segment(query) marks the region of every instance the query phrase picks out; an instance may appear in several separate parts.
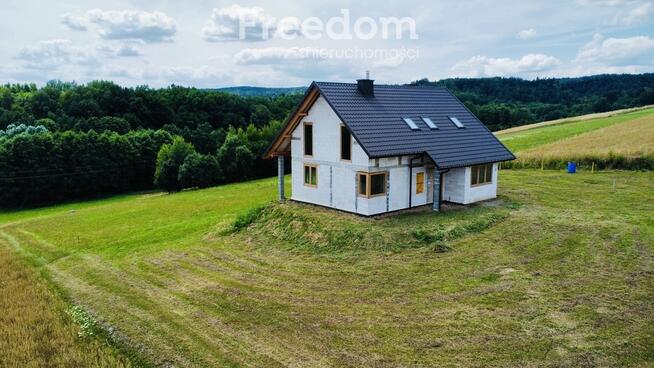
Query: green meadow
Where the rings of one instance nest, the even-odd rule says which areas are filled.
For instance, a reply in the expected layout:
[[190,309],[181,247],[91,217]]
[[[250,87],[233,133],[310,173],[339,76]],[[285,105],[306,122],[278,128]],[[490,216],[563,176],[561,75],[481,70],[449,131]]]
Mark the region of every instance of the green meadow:
[[[291,203],[274,204],[276,182],[268,179],[174,194],[144,193],[23,211],[5,212],[0,215],[0,248],[14,258],[46,282],[94,324],[99,342],[106,341],[135,365],[195,367],[214,366],[363,366],[386,367],[409,366],[649,366],[654,364],[654,272],[654,173],[609,171],[568,175],[559,171],[501,170],[499,200],[470,208],[452,207],[440,214],[424,212],[369,219]],[[93,337],[79,338],[79,344],[94,344]],[[71,307],[52,305],[53,314]],[[110,349],[104,356],[122,362]],[[89,357],[86,366],[98,365]]]

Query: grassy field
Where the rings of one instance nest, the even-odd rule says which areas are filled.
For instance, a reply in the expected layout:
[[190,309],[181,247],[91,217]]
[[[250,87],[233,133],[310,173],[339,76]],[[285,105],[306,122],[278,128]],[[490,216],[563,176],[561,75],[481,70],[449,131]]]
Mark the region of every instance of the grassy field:
[[526,125],[522,125],[494,132],[498,135],[506,135],[526,130],[529,130],[548,126],[564,124],[586,120],[592,120],[601,118],[605,118],[626,113],[649,109],[654,108],[654,105],[645,105],[643,106],[616,110],[598,113],[594,113],[583,115],[546,121]]
[[654,116],[654,108],[643,110],[602,118],[569,122],[567,123],[505,133],[500,132],[496,133],[499,139],[510,149],[515,153],[519,154],[523,151],[540,146],[548,144],[599,129],[649,116]]
[[76,302],[93,313],[101,325],[114,327],[142,357],[154,364],[182,366],[499,366],[649,366],[654,365],[654,270],[654,173],[614,172],[573,175],[552,171],[501,171],[500,201],[466,210],[455,209],[443,214],[417,213],[378,219],[366,219],[293,204],[268,206],[248,218],[253,223],[237,232],[230,232],[231,224],[250,209],[271,201],[275,195],[274,180],[263,180],[171,195],[138,195],[0,215],[0,248],[25,256],[37,270],[46,273]]
[[633,157],[654,156],[654,114],[619,124],[603,128],[548,144],[535,147],[521,152],[520,159],[560,158],[587,156],[607,156],[611,154]]
[[119,355],[96,337],[92,319],[79,308],[70,308],[56,295],[7,247],[0,246],[0,314],[0,367],[130,367],[129,361]]

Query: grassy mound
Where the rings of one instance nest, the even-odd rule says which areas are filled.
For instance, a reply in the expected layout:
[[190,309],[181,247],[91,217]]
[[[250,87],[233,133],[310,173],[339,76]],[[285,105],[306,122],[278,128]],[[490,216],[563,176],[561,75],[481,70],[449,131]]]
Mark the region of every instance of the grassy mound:
[[491,208],[487,207],[477,207],[464,210],[453,210],[442,214],[424,213],[412,213],[377,219],[364,218],[314,206],[292,203],[274,203],[255,209],[237,218],[234,224],[234,230],[244,230],[243,233],[258,240],[262,244],[277,243],[285,248],[304,250],[312,252],[331,252],[364,250],[395,251],[408,248],[428,247],[440,252],[450,250],[451,242],[462,237],[479,233],[506,217],[508,213],[507,206]]

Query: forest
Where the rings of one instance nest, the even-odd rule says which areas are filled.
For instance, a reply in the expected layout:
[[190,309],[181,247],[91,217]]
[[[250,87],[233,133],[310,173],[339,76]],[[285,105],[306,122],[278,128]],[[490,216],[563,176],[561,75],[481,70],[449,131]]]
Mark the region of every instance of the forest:
[[641,74],[599,75],[575,78],[555,78],[528,80],[517,78],[457,78],[432,81],[424,79],[410,83],[414,85],[435,85],[447,87],[492,131],[502,130],[515,126],[579,115],[616,110],[631,107],[654,104],[654,73]]
[[[83,85],[53,81],[41,87],[31,84],[0,85],[0,207],[20,207],[148,189],[156,187],[171,191],[270,176],[275,173],[275,162],[261,160],[262,154],[302,95],[248,88],[247,95],[177,86],[155,89],[143,86],[131,88],[123,87],[109,81],[94,81]],[[439,85],[449,88],[492,130],[565,117],[643,105],[654,104],[654,74],[635,75],[601,75],[581,78],[524,80],[515,78],[449,79],[438,81],[418,80],[413,85]]]

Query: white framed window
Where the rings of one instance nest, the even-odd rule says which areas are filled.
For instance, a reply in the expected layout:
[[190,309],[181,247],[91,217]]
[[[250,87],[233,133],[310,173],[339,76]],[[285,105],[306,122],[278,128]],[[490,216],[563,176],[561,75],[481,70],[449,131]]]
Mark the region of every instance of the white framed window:
[[477,165],[471,166],[471,186],[476,186],[488,184],[492,183],[493,168],[493,164],[484,164],[482,165]]
[[306,186],[313,187],[317,187],[318,183],[317,172],[317,165],[309,164],[304,164],[304,185]]
[[386,190],[387,172],[381,172],[369,173],[359,172],[357,176],[358,176],[358,192],[359,196],[370,198],[371,197],[380,196],[386,194]]

